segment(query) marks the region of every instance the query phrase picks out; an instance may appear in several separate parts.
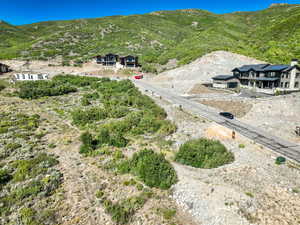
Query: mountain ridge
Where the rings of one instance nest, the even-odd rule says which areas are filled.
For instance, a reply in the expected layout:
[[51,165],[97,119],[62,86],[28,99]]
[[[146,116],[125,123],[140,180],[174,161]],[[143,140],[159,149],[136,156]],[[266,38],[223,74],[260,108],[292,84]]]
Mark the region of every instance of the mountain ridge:
[[158,64],[165,64],[172,59],[177,59],[180,65],[186,64],[212,51],[223,50],[237,53],[275,63],[286,63],[292,58],[300,58],[300,50],[299,46],[300,34],[298,27],[300,26],[300,4],[289,4],[287,5],[276,5],[263,10],[248,12],[237,12],[222,14],[216,14],[202,9],[188,9],[157,11],[148,13],[125,16],[113,16],[96,18],[69,20],[49,21],[17,26],[10,25],[5,22],[0,24],[0,37],[3,41],[0,45],[0,59],[45,60],[62,57],[65,64],[73,63],[80,66],[82,62],[90,60],[93,56],[110,52],[121,54],[134,54],[140,56],[144,69],[154,73]]

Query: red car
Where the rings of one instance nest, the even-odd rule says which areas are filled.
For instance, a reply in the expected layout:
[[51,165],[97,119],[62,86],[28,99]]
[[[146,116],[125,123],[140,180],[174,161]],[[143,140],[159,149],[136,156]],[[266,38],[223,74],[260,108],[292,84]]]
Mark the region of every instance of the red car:
[[143,79],[143,75],[136,75],[135,74],[134,79]]

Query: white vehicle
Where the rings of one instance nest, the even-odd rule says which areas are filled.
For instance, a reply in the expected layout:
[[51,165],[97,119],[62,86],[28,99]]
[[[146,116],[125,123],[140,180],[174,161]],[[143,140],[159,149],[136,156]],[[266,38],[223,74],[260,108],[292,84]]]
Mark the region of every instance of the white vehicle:
[[47,80],[49,79],[49,75],[47,74],[41,74],[25,73],[16,73],[18,74],[14,74],[13,80],[18,81],[32,81],[43,80]]

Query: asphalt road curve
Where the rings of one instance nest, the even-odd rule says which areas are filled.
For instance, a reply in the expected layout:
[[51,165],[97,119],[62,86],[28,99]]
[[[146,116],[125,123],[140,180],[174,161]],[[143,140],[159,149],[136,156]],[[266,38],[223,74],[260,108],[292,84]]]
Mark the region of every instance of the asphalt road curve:
[[173,93],[162,88],[151,85],[143,81],[134,80],[135,85],[141,89],[155,96],[160,97],[182,108],[194,113],[194,114],[216,122],[217,123],[234,131],[274,151],[279,154],[294,160],[300,164],[300,145],[290,142],[284,140],[278,137],[271,135],[264,131],[260,129],[247,124],[235,119],[231,120],[223,117],[219,115],[219,111],[212,107],[207,106],[174,94],[176,91],[175,89]]

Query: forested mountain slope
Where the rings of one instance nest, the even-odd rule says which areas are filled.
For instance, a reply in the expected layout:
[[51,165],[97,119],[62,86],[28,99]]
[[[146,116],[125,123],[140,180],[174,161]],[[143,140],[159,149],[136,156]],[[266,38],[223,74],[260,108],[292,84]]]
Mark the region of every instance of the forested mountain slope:
[[147,69],[156,64],[165,64],[171,59],[177,59],[179,64],[185,64],[207,53],[217,50],[225,50],[250,56],[266,61],[277,63],[287,63],[292,58],[300,58],[300,5],[286,5],[275,5],[264,10],[252,12],[238,12],[220,15],[196,9],[169,11],[160,11],[142,15],[120,16],[115,16],[93,19],[83,19],[77,20],[44,22],[19,26],[14,26],[4,22],[0,22],[0,59],[34,59],[45,60],[55,58],[59,56],[67,63],[71,61],[79,64],[98,54],[105,54],[111,52],[119,54],[135,54],[141,56],[141,61]]

